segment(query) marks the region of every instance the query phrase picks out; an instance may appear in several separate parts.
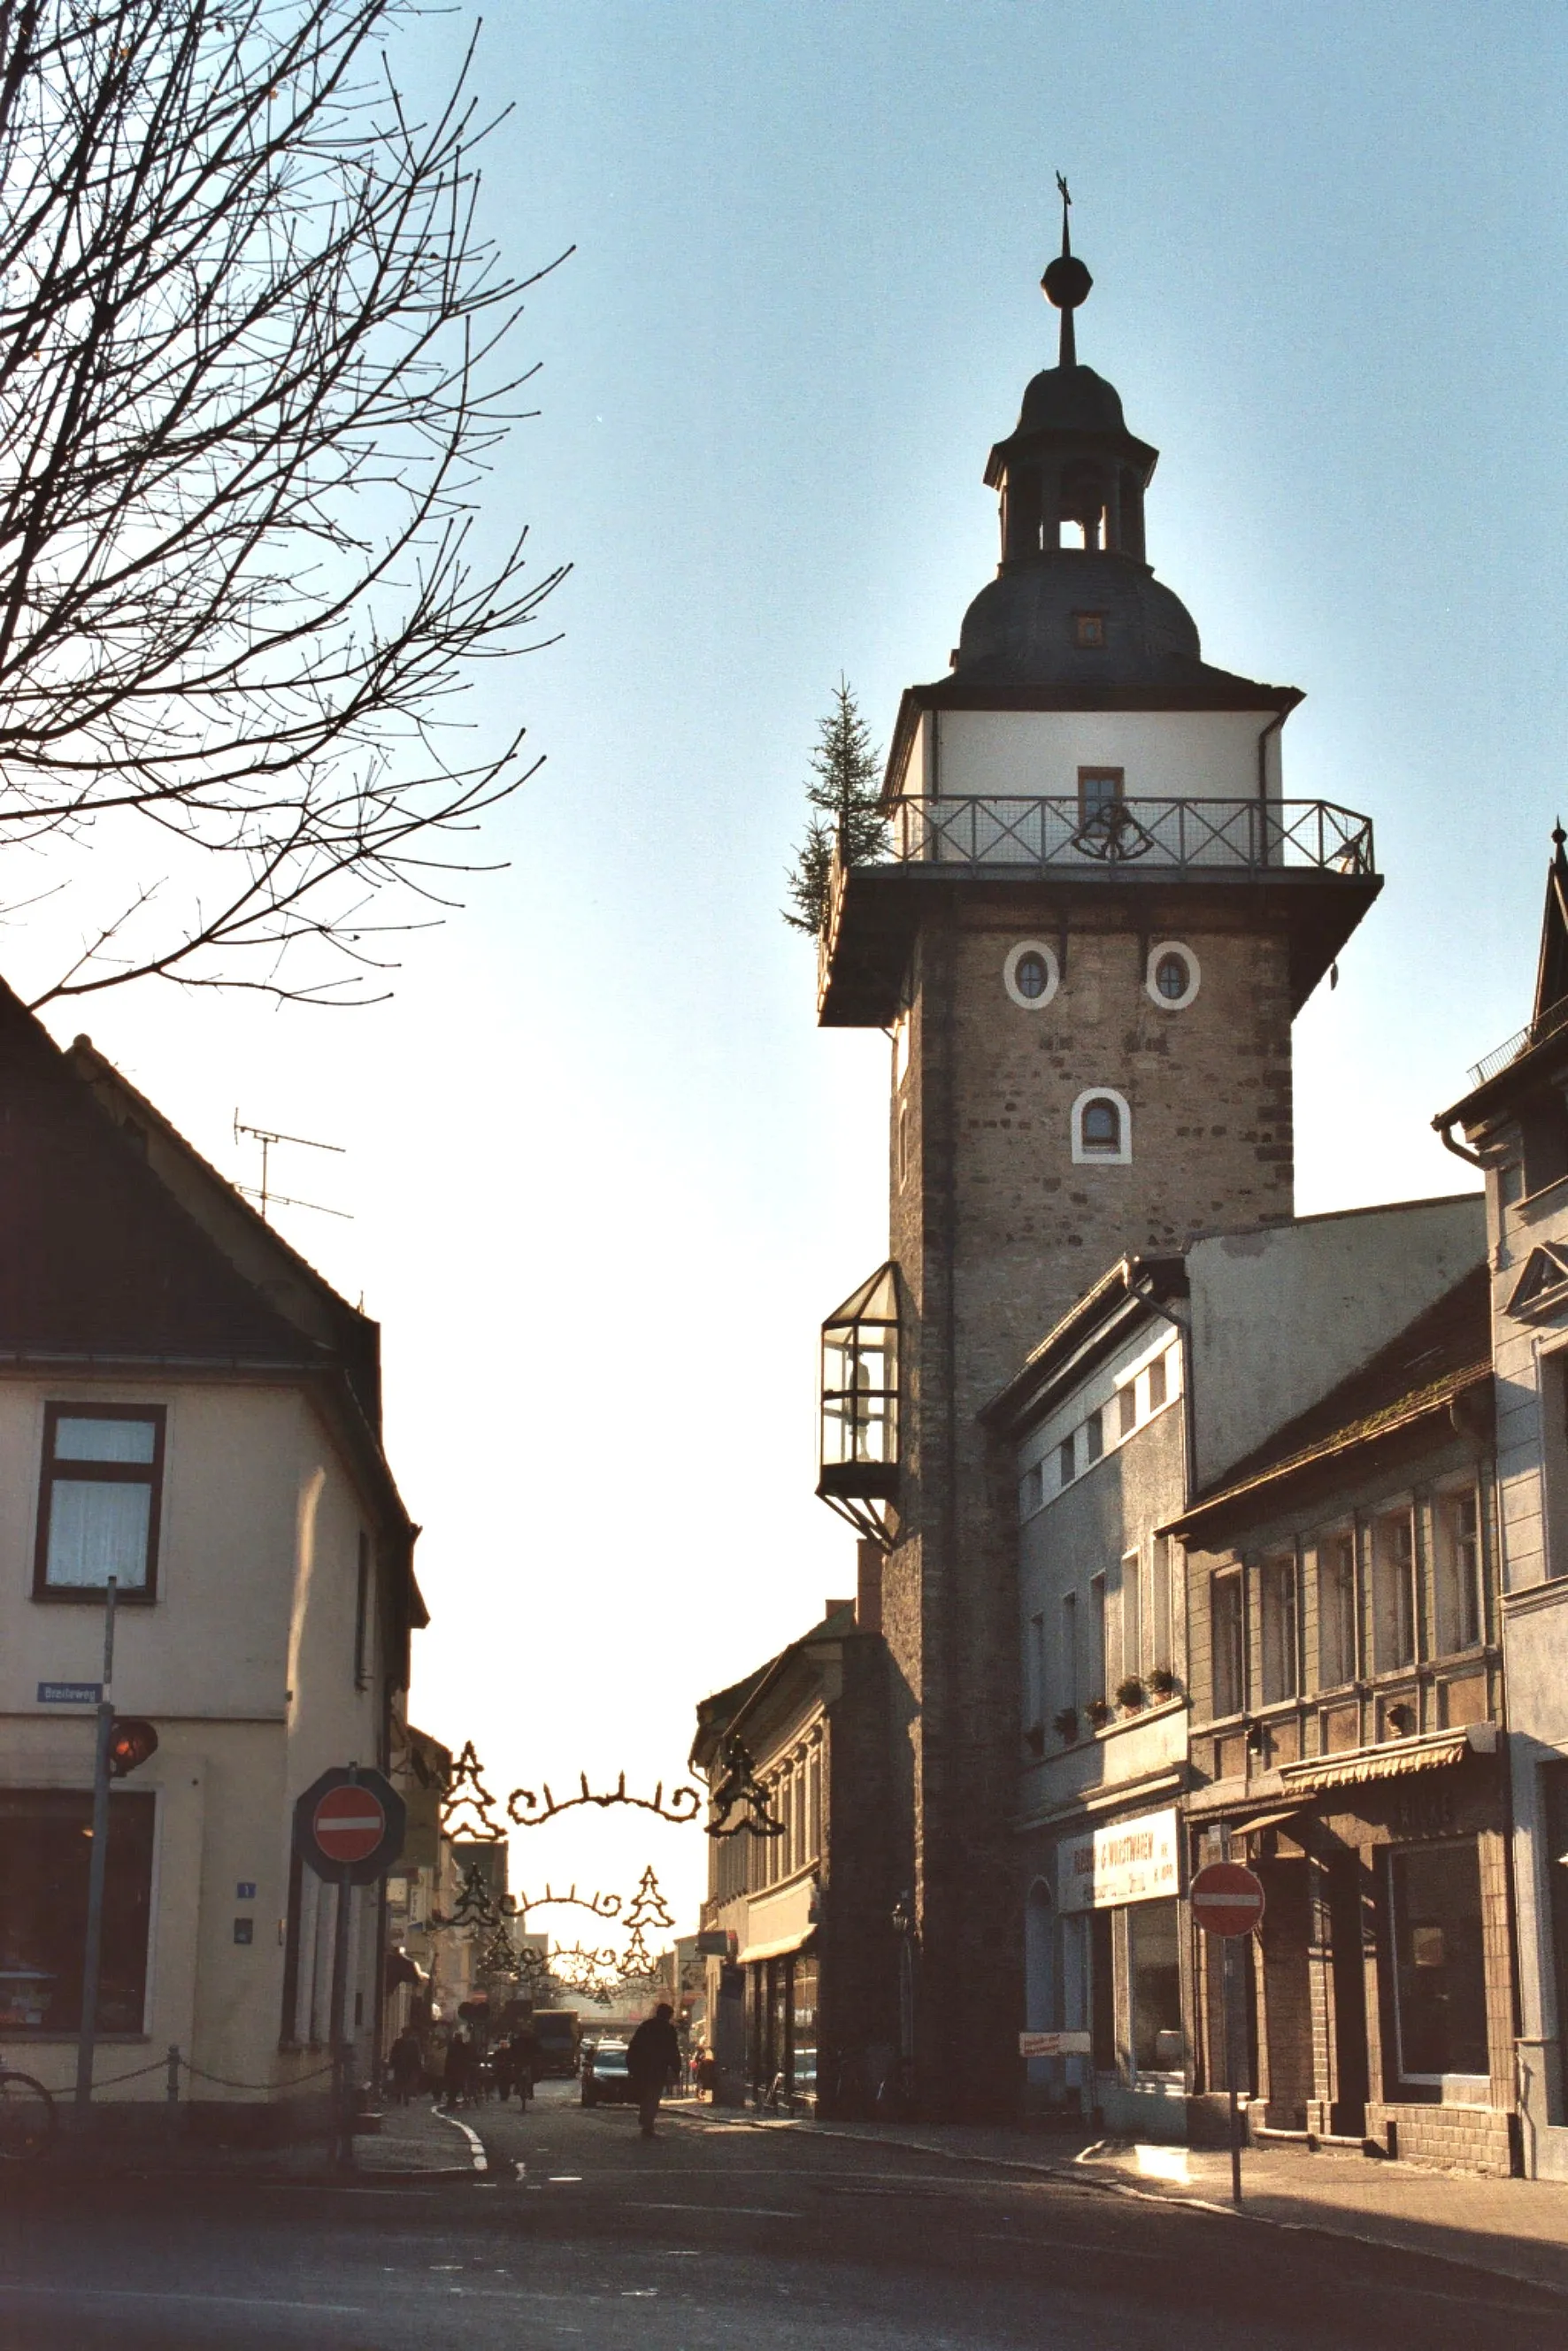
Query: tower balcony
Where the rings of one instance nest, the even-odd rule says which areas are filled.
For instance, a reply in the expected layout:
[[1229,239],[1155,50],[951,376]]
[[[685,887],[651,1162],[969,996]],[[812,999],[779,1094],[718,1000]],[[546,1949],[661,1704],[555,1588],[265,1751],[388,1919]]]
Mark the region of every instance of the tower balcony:
[[904,971],[915,933],[937,912],[934,894],[957,888],[1007,893],[1048,888],[1063,919],[1080,893],[1094,890],[1254,893],[1252,912],[1290,927],[1291,991],[1298,1008],[1323,976],[1379,891],[1370,818],[1325,801],[1249,798],[1116,799],[1089,806],[1074,796],[903,797],[889,808],[884,854],[873,862],[832,863],[828,919],[819,947],[818,1017],[822,1026],[886,1026],[897,1016]]

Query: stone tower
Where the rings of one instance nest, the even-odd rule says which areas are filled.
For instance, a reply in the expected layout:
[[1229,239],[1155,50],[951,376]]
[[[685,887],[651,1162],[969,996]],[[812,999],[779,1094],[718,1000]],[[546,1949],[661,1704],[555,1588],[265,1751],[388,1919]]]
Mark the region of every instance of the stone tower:
[[900,1696],[903,1865],[911,1896],[898,1921],[905,2037],[923,2112],[1004,2116],[1016,2108],[1021,1995],[1008,1821],[1020,1745],[1013,1483],[990,1449],[979,1415],[1071,1303],[1124,1253],[1174,1249],[1201,1231],[1273,1224],[1292,1217],[1291,1021],[1377,893],[1369,824],[1345,810],[1283,798],[1280,731],[1301,695],[1206,664],[1193,619],[1145,561],[1144,505],[1158,453],[1128,431],[1117,391],[1076,358],[1072,319],[1092,282],[1067,243],[1042,282],[1061,315],[1060,362],[1029,382],[1016,430],[992,450],[985,478],[1000,498],[1000,567],[967,611],[948,677],[904,692],[886,769],[887,853],[836,873],[821,959],[820,1019],[892,1031],[890,1264],[824,1326],[823,1495],[883,1548],[882,1616]]

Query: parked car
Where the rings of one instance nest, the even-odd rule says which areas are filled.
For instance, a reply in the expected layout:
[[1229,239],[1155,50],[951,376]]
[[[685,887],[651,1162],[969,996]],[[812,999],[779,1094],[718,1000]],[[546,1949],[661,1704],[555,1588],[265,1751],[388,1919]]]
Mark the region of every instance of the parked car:
[[591,2048],[585,2048],[582,2054],[580,2103],[585,2108],[602,2103],[632,2103],[633,2094],[629,2072],[627,2044],[622,2042],[604,2041]]

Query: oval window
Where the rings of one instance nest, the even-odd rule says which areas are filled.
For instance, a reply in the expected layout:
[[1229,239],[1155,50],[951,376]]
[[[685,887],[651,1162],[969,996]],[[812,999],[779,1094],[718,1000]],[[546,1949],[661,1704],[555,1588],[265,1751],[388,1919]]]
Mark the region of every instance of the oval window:
[[1004,966],[1004,983],[1010,999],[1023,1009],[1040,1009],[1051,1002],[1058,989],[1060,972],[1057,956],[1050,946],[1040,941],[1026,941],[1017,944],[1008,954]]
[[1146,972],[1146,993],[1164,1010],[1184,1009],[1197,995],[1201,977],[1197,957],[1188,946],[1177,942],[1158,943],[1150,950]]

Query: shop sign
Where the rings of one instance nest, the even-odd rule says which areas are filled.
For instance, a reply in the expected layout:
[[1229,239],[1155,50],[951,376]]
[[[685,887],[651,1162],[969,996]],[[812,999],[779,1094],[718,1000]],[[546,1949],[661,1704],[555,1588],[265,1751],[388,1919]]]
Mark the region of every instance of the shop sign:
[[1025,2058],[1090,2054],[1092,2046],[1091,2035],[1087,2031],[1024,2031],[1019,2034],[1019,2054]]
[[1063,1913],[1117,1907],[1150,1899],[1176,1897],[1179,1891],[1177,1815],[1174,1808],[1096,1827],[1091,1834],[1065,1841],[1059,1848],[1058,1904]]

